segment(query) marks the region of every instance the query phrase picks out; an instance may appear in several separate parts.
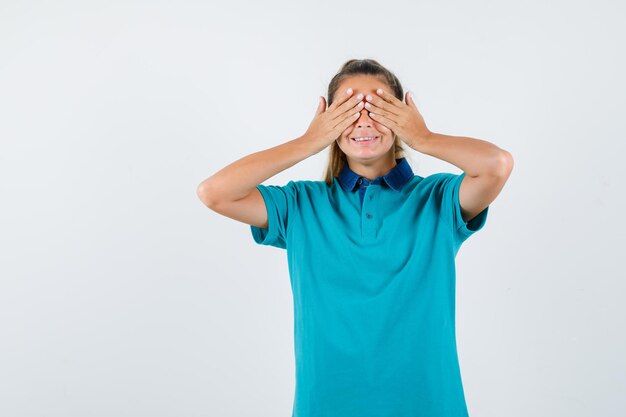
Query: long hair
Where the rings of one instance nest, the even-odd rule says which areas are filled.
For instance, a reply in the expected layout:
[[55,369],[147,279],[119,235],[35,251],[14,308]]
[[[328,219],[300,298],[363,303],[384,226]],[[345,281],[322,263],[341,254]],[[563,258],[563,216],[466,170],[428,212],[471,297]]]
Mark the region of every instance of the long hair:
[[[343,64],[338,72],[331,80],[328,87],[327,98],[327,109],[332,104],[334,96],[341,82],[346,78],[357,75],[371,75],[379,77],[388,84],[395,97],[403,101],[404,92],[401,83],[395,75],[375,60],[371,59],[350,59]],[[324,177],[326,184],[330,186],[333,181],[333,177],[339,175],[348,159],[345,154],[338,145],[335,140],[330,144],[329,156]],[[398,159],[406,156],[402,140],[394,133],[394,142],[395,158]]]

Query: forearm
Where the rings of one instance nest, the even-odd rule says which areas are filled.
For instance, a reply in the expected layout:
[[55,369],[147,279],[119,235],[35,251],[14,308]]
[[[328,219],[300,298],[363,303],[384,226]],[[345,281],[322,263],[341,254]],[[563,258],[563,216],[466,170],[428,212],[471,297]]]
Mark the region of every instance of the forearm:
[[431,132],[428,136],[415,142],[411,147],[421,153],[427,154],[450,163],[462,169],[468,176],[491,175],[496,175],[504,172],[510,154],[506,151],[491,143],[484,140],[467,137],[447,135]]
[[198,187],[197,193],[204,200],[209,202],[226,199],[232,201],[245,197],[260,183],[320,151],[319,146],[313,141],[302,136],[268,149],[250,154],[226,166],[202,182]]

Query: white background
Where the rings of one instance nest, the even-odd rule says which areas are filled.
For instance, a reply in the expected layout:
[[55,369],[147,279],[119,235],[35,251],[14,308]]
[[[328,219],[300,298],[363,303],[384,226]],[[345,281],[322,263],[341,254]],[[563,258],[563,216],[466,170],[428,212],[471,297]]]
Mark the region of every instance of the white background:
[[[457,257],[457,343],[468,408],[473,417],[623,416],[626,412],[626,356],[624,292],[624,173],[626,7],[620,1],[380,2],[229,2],[217,5],[196,1],[86,1],[24,2],[2,0],[0,12],[0,416],[290,416],[294,392],[293,309],[285,251],[254,244],[249,226],[210,211],[196,197],[197,184],[224,166],[251,153],[280,144],[304,134],[332,76],[348,58],[375,58],[398,76],[405,90],[411,90],[430,130],[487,140],[512,153],[516,166],[503,191],[492,204],[486,226],[464,243]],[[327,149],[264,182],[283,186],[289,179],[322,179]],[[416,175],[462,171],[452,164],[412,151],[408,159]]]

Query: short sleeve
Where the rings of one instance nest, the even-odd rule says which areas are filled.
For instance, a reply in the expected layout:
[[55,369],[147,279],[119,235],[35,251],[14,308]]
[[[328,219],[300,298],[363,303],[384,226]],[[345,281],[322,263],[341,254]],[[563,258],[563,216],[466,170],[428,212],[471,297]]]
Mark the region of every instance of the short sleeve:
[[268,228],[260,228],[250,224],[252,234],[254,241],[258,244],[274,246],[283,249],[287,249],[287,232],[290,223],[290,219],[297,211],[297,188],[294,181],[289,181],[286,185],[282,186],[274,185],[264,185],[260,184],[255,187],[260,191],[266,206],[268,221]]
[[489,206],[467,222],[462,218],[459,196],[459,192],[461,184],[466,173],[464,172],[459,175],[448,173],[441,174],[442,180],[440,184],[441,208],[441,215],[448,224],[452,227],[455,237],[462,242],[479,230],[485,225],[489,210]]

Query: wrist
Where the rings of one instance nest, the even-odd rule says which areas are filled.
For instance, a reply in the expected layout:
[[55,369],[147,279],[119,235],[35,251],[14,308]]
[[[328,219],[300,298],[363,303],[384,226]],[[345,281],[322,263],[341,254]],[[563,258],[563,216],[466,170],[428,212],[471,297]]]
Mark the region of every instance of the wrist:
[[433,139],[434,133],[430,131],[427,131],[415,137],[409,142],[409,146],[416,151],[423,152],[428,143]]
[[306,133],[296,139],[297,143],[304,149],[308,156],[312,156],[318,153],[324,149],[327,145],[323,144],[318,140]]

